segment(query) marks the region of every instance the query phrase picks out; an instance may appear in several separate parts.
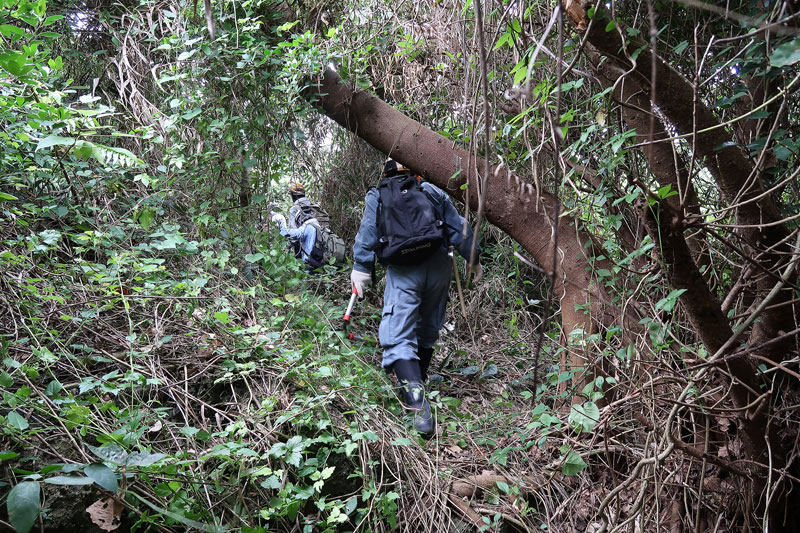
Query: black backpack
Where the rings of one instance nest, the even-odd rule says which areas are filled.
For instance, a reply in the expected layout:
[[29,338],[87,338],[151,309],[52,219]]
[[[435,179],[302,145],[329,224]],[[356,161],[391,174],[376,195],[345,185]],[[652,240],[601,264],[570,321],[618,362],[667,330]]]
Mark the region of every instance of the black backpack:
[[431,255],[447,243],[443,216],[434,206],[432,200],[422,187],[420,181],[414,176],[407,174],[401,174],[382,179],[377,188],[379,196],[377,214],[378,242],[375,251],[379,262],[384,265],[406,265],[418,263]]

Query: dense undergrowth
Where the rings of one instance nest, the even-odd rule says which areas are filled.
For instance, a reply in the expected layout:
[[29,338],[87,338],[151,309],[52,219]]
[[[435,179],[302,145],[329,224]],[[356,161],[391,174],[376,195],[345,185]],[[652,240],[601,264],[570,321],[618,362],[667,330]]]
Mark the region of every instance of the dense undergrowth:
[[[247,180],[254,187],[244,206],[235,207],[236,193],[227,177],[254,167],[257,161],[231,152],[217,177],[220,155],[215,145],[197,153],[181,127],[197,116],[197,108],[173,99],[173,115],[143,127],[105,103],[83,81],[99,63],[91,57],[84,63],[62,61],[96,45],[94,34],[71,35],[77,26],[39,4],[8,3],[15,24],[2,27],[11,46],[0,58],[5,71],[0,98],[3,179],[0,183],[0,467],[1,524],[4,529],[59,531],[302,531],[393,530],[400,527],[442,531],[512,522],[539,528],[558,514],[541,512],[562,497],[559,480],[547,485],[556,497],[538,501],[518,498],[524,484],[542,482],[541,465],[551,463],[552,471],[575,475],[586,465],[568,444],[548,448],[542,428],[582,431],[596,423],[575,411],[569,421],[533,400],[531,342],[542,319],[535,314],[542,290],[528,282],[516,262],[504,259],[503,244],[488,248],[486,283],[467,292],[466,315],[455,304],[433,366],[444,379],[430,391],[441,433],[427,444],[409,433],[391,383],[379,368],[380,355],[374,344],[352,345],[337,334],[348,291],[347,273],[329,268],[325,274],[308,277],[300,263],[286,253],[283,239],[261,224],[268,201],[277,199],[270,180],[256,173]],[[372,179],[374,153],[360,166],[340,164],[336,179],[309,181],[329,204],[340,234],[352,238],[365,183]],[[379,289],[357,306],[355,328],[367,338],[377,332]],[[242,121],[208,118],[199,124],[232,144]],[[486,493],[483,517],[463,509],[464,483]],[[290,174],[295,157],[272,156],[271,165]],[[152,112],[144,100],[136,111]],[[514,478],[501,474],[513,466]]]
[[[48,531],[90,531],[88,506],[106,497],[123,530],[171,530],[192,527],[209,530],[395,530],[399,521],[457,528],[463,519],[441,500],[433,523],[428,515],[429,500],[445,498],[453,482],[489,472],[498,477],[487,498],[488,517],[498,523],[503,512],[530,526],[542,523],[540,503],[515,499],[521,489],[502,478],[503,468],[529,473],[531,483],[544,481],[541,466],[573,475],[586,465],[576,454],[545,446],[547,428],[566,429],[570,425],[544,404],[532,405],[530,340],[519,334],[536,328],[518,321],[537,317],[523,311],[537,302],[510,301],[505,266],[467,296],[473,318],[466,321],[455,300],[434,367],[445,378],[430,391],[441,430],[436,439],[426,443],[408,432],[390,382],[379,369],[380,352],[371,342],[352,345],[337,334],[347,294],[347,273],[329,267],[324,274],[311,276],[286,252],[282,238],[272,231],[256,232],[227,227],[228,237],[200,238],[190,219],[168,210],[149,228],[113,202],[94,219],[93,230],[81,229],[81,206],[58,218],[42,216],[42,199],[30,199],[4,212],[2,264],[2,466],[7,507],[19,517],[32,512]],[[357,305],[353,329],[367,337],[377,331],[378,295]],[[595,424],[573,413],[571,420],[577,434]],[[10,487],[17,487],[16,499],[8,497]]]
[[[769,529],[766,505],[797,479],[796,301],[796,246],[788,246],[774,269],[750,269],[763,251],[739,238],[738,208],[718,190],[728,172],[715,177],[681,132],[668,159],[687,158],[701,209],[674,233],[700,244],[702,299],[669,279],[670,270],[693,260],[664,261],[668,233],[647,235],[643,223],[680,194],[681,186],[658,182],[624,111],[651,109],[651,103],[617,106],[573,34],[544,39],[539,30],[554,25],[553,6],[543,3],[486,2],[492,90],[482,96],[474,8],[445,2],[214,2],[210,22],[189,2],[60,2],[0,0],[0,138],[0,530],[33,531],[534,531],[720,531]],[[427,442],[411,433],[375,343],[345,341],[338,332],[350,290],[347,267],[310,276],[266,224],[272,202],[284,203],[285,182],[300,180],[331,215],[333,228],[352,245],[366,192],[385,158],[317,112],[308,92],[323,65],[336,64],[343,79],[371,92],[475,154],[494,153],[524,178],[519,187],[558,193],[563,216],[590,233],[602,254],[589,257],[586,274],[607,292],[612,320],[590,329],[560,330],[557,293],[548,302],[547,264],[529,267],[524,249],[494,227],[481,227],[485,278],[476,286],[452,289],[445,328],[434,356],[430,393],[439,428]],[[694,100],[710,102],[723,130],[758,119],[751,132],[740,132],[743,157],[766,164],[765,177],[783,220],[794,240],[797,213],[796,38],[766,43],[758,31],[678,5],[655,3],[665,25],[653,45],[680,72],[697,72]],[[720,300],[720,318],[736,332],[716,363],[703,335],[711,328],[689,312],[686,300]],[[383,287],[380,281],[355,310],[353,332],[368,339],[377,335]],[[788,317],[788,326],[763,343],[736,337],[759,327],[761,310]],[[727,364],[783,339],[788,347],[784,360],[760,356],[743,374],[732,373]],[[746,426],[755,419],[766,420],[768,454],[748,456]],[[775,84],[770,112],[744,90],[747,72]],[[646,35],[649,4],[614,7],[632,21],[626,36]],[[742,374],[759,380],[743,404],[730,401]],[[780,305],[761,298],[785,277],[787,298]],[[557,88],[555,52],[571,57],[564,82]],[[710,55],[691,58],[682,51],[705,38]],[[552,147],[550,126],[560,114],[564,145]],[[588,360],[590,369],[562,364],[564,354]],[[492,117],[479,117],[483,98],[492,100]],[[715,158],[732,146],[730,141],[711,148]],[[748,46],[727,45],[728,33]],[[551,226],[522,229],[550,234]],[[601,302],[581,301],[584,312]]]

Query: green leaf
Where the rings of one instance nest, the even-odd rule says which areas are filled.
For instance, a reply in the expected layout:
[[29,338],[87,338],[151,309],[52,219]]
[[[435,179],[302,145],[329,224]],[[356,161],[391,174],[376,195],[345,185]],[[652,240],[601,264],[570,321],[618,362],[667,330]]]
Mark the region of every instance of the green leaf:
[[776,48],[770,56],[770,64],[774,67],[782,67],[792,65],[800,60],[800,38],[790,42],[784,43]]
[[179,55],[177,59],[178,61],[182,61],[190,58],[197,52],[197,48],[189,51],[185,51],[180,54]]
[[51,15],[53,16],[49,16],[44,20],[43,24],[44,26],[48,26],[53,24],[58,21],[64,18],[64,16],[62,15]]
[[296,20],[294,21],[286,22],[277,28],[277,33],[279,34],[292,28],[300,22]]
[[7,508],[9,517],[9,521],[14,529],[19,533],[27,533],[33,525],[40,511],[40,486],[38,482],[29,481],[25,481],[18,484],[9,492],[7,500]]
[[249,254],[245,255],[244,259],[248,262],[251,263],[255,263],[263,259],[264,259],[264,255],[261,253],[257,253],[255,254]]
[[281,485],[281,479],[274,475],[271,475],[260,484],[263,488],[275,490],[280,489]]
[[56,135],[51,135],[44,138],[39,141],[35,150],[38,151],[42,149],[47,148],[54,146],[61,146],[65,145],[70,146],[74,146],[77,140],[73,138],[63,137]]
[[130,494],[138,499],[152,509],[158,513],[169,517],[183,524],[199,530],[211,533],[222,533],[226,531],[226,529],[222,527],[204,524],[200,522],[190,519],[181,514],[167,510],[152,503],[134,492],[130,492]]
[[10,451],[4,451],[0,452],[0,461],[5,460],[13,459],[17,457],[19,457],[20,454],[16,452]]
[[656,303],[655,309],[658,310],[662,309],[668,312],[672,311],[677,303],[678,298],[685,292],[688,290],[686,289],[675,289],[670,292],[667,297],[663,298]]
[[152,454],[148,452],[134,452],[129,455],[125,464],[129,466],[141,466],[139,467],[151,466],[167,456],[166,454],[160,453]]
[[10,411],[7,416],[7,424],[11,427],[15,428],[22,431],[28,429],[29,425],[28,421],[20,415],[15,411]]
[[672,184],[668,184],[661,187],[657,190],[656,195],[661,199],[665,199],[677,195],[679,192],[672,190]]
[[509,47],[513,47],[513,40],[508,32],[506,32],[499,38],[493,50],[496,50],[500,48],[508,42],[509,42]]
[[33,70],[34,66],[27,64],[28,60],[27,56],[21,53],[11,50],[5,50],[0,55],[0,67],[1,67],[16,77],[21,77]]
[[396,446],[412,446],[413,442],[407,438],[399,437],[391,441],[391,445]]
[[0,192],[0,200],[18,200],[18,198],[12,195]]
[[118,490],[118,485],[115,473],[108,467],[99,463],[89,464],[84,470],[84,473],[98,485],[103,488],[114,493]]
[[196,107],[183,113],[181,116],[183,119],[188,120],[193,118],[199,115],[202,111],[202,109],[198,107]]
[[7,38],[11,37],[13,35],[21,36],[25,35],[25,30],[16,26],[6,24],[2,24],[0,27],[0,35],[1,35]]
[[46,478],[44,481],[49,484],[58,485],[74,486],[87,485],[91,484],[94,482],[91,478],[82,476],[53,476],[55,477]]
[[346,514],[349,515],[353,513],[356,509],[358,505],[358,496],[353,496],[347,501],[346,506]]
[[155,215],[154,211],[148,208],[144,208],[139,214],[137,219],[139,223],[144,229],[148,229],[152,225]]
[[599,421],[600,415],[599,409],[594,402],[588,401],[581,405],[573,405],[571,408],[568,421],[572,427],[579,431],[585,432],[589,432],[593,430]]
[[117,444],[109,444],[111,445],[100,447],[96,447],[89,445],[86,446],[100,459],[114,464],[121,465],[125,464],[129,454]]
[[567,476],[572,476],[577,474],[588,466],[578,453],[570,451],[565,460],[562,466],[562,473]]
[[46,388],[45,393],[47,396],[52,398],[54,396],[63,389],[63,385],[56,380],[52,380]]

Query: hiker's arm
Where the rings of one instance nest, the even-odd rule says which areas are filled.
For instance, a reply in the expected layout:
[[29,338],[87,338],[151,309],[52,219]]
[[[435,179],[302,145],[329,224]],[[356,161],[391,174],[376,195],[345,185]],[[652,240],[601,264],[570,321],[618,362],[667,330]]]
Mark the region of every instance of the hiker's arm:
[[353,248],[354,266],[354,270],[366,273],[371,273],[374,265],[374,250],[376,246],[378,238],[378,232],[376,220],[376,214],[378,202],[378,194],[375,189],[371,189],[366,195],[364,212],[359,230],[356,236]]
[[280,234],[283,236],[292,238],[293,239],[301,239],[303,235],[304,231],[302,228],[291,228],[284,226],[280,228]]

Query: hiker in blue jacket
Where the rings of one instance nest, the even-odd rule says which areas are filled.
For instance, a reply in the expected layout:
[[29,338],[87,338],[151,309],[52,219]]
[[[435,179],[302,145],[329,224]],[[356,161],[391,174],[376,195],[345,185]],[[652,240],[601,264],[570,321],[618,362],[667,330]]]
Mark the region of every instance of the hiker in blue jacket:
[[290,229],[297,229],[303,225],[299,216],[303,210],[303,207],[311,207],[311,202],[306,196],[306,192],[304,186],[298,182],[294,182],[289,185],[288,190],[291,200],[293,203],[288,213],[288,224]]
[[271,221],[278,226],[281,235],[290,239],[291,247],[295,253],[308,267],[309,271],[313,269],[313,261],[311,257],[316,242],[317,234],[316,227],[312,224],[306,224],[299,227],[292,228],[288,226],[285,218],[280,213],[273,213]]
[[[414,412],[414,428],[429,438],[434,432],[435,424],[424,394],[424,384],[432,357],[434,345],[443,326],[453,263],[444,244],[430,256],[415,264],[387,266],[383,309],[379,332],[379,341],[384,351],[382,365],[386,372],[395,372],[405,404]],[[378,190],[371,188],[365,198],[365,209],[354,245],[354,267],[351,274],[351,282],[359,297],[363,297],[364,289],[370,285],[379,233],[377,221],[379,198]],[[448,196],[440,188],[423,181],[422,187],[436,210],[444,218],[445,232],[451,245],[468,261],[470,256],[473,233],[471,228],[458,213]],[[384,167],[383,178],[411,173],[401,164],[389,158]],[[482,276],[482,266],[477,263],[467,268],[475,282]]]

